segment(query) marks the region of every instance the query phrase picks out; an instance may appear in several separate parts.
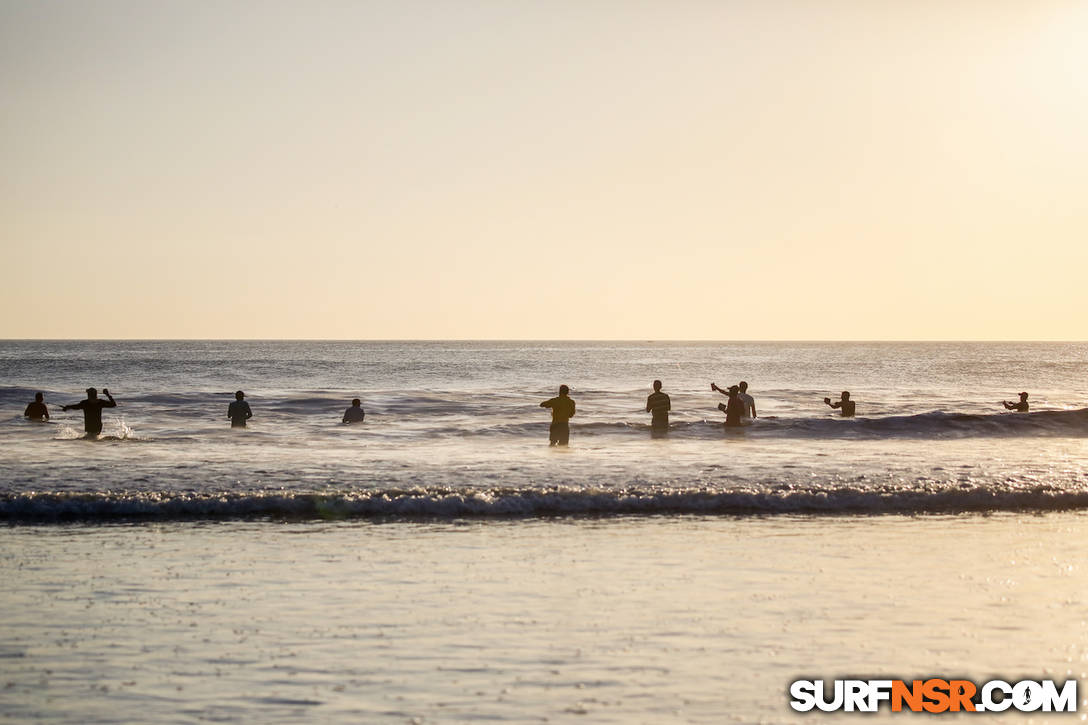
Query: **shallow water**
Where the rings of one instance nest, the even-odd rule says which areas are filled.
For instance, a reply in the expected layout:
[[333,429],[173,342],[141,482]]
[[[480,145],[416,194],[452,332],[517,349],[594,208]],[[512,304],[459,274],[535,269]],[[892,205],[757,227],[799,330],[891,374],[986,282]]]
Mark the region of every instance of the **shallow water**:
[[[22,526],[4,530],[0,562],[6,614],[0,626],[0,713],[17,720],[87,722],[147,721],[376,722],[761,722],[808,721],[788,709],[787,684],[797,678],[852,676],[1082,679],[1088,678],[1088,626],[1084,620],[1088,550],[1076,544],[1088,534],[1088,516],[1081,512],[1028,515],[771,517],[673,516],[439,522],[172,523],[113,526]],[[1018,716],[975,716],[972,721],[1018,722]],[[1070,721],[1071,717],[1034,714],[1031,722]]]
[[[796,678],[957,676],[972,679],[1082,679],[1088,669],[1083,540],[1088,531],[1088,344],[3,342],[0,351],[0,567],[0,715],[18,721],[454,722],[487,719],[511,722],[790,722],[787,687]],[[748,379],[762,417],[743,430],[725,430],[709,382],[726,383]],[[118,400],[100,440],[81,439],[81,419],[57,405],[79,401],[87,385],[110,388]],[[567,382],[578,405],[568,449],[547,447],[548,415],[537,404]],[[651,437],[643,401],[658,377],[674,400],[668,436]],[[225,409],[241,386],[256,415],[244,432],[229,429]],[[838,419],[821,401],[846,387],[858,402],[857,420]],[[44,390],[55,420],[31,425],[19,415],[36,390]],[[340,426],[343,409],[356,395],[364,400],[366,424]],[[1032,413],[1006,414],[997,403],[1029,389]]]

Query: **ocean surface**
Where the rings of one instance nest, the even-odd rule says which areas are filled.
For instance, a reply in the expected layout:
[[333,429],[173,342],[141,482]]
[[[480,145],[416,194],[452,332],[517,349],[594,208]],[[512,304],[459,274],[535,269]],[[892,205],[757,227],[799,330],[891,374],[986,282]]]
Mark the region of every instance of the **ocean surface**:
[[[21,522],[272,517],[485,516],[653,513],[902,513],[1083,508],[1088,501],[1088,344],[611,343],[367,342],[216,342],[2,342],[0,361],[0,520]],[[726,430],[710,382],[726,385],[748,380],[760,418],[743,430]],[[555,395],[560,383],[569,384],[578,406],[568,449],[547,447],[548,414],[538,403]],[[110,389],[120,406],[105,411],[103,438],[84,441],[80,411],[61,412],[59,404],[79,402],[88,386]],[[651,438],[645,400],[656,377],[672,397],[671,429],[665,438]],[[224,415],[236,389],[243,389],[255,414],[246,431],[232,430]],[[37,390],[44,392],[53,417],[48,425],[30,423],[20,415]],[[821,401],[849,389],[858,405],[856,419],[842,419]],[[368,417],[363,425],[339,424],[353,397],[361,398]],[[1011,414],[999,403],[1030,391],[1031,414]]]
[[[1081,679],[1081,713],[1088,713],[1088,586],[1088,343],[905,343],[0,341],[0,645],[0,718],[23,722],[779,722],[812,720],[791,712],[786,694],[791,680],[847,676]],[[726,429],[711,382],[725,386],[747,380],[760,417],[743,429]],[[568,448],[548,447],[549,413],[538,405],[567,383],[578,407]],[[84,439],[81,413],[59,409],[82,399],[85,387],[109,388],[119,407],[105,410],[102,437]],[[671,429],[653,437],[644,405],[656,377],[672,397]],[[243,389],[255,415],[245,430],[231,430],[225,413],[236,389]],[[844,420],[821,402],[847,389],[857,402],[857,418]],[[39,425],[21,417],[36,391],[44,392],[53,420]],[[353,397],[362,398],[367,422],[347,427],[339,421]],[[1031,413],[1008,413],[999,403],[1030,392]],[[1070,719],[1036,713],[1033,722]]]

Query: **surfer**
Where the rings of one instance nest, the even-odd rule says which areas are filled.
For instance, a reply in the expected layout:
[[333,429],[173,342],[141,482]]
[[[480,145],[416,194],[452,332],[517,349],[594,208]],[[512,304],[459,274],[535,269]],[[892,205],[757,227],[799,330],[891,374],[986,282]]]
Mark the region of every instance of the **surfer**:
[[651,413],[652,417],[651,427],[654,432],[667,431],[669,425],[669,413],[671,409],[671,403],[670,396],[661,392],[662,384],[661,380],[653,380],[653,392],[648,396],[646,406],[646,412]]
[[726,390],[721,389],[712,382],[712,389],[727,396],[728,400],[727,404],[719,404],[717,408],[726,414],[725,426],[730,427],[742,426],[743,408],[743,403],[739,396],[740,388],[736,385],[731,386]]
[[834,402],[828,397],[823,398],[825,403],[834,409],[841,409],[841,417],[853,417],[855,414],[855,402],[850,399],[850,393],[847,391],[842,391],[840,400]]
[[116,407],[117,405],[112,396],[105,387],[102,392],[108,400],[98,398],[96,389],[91,387],[86,390],[87,398],[77,404],[61,406],[63,411],[73,409],[82,410],[84,414],[84,424],[87,437],[98,436],[102,430],[102,409]]
[[552,421],[549,431],[550,446],[559,445],[566,446],[569,442],[569,419],[575,415],[575,401],[569,397],[569,387],[564,384],[559,387],[559,396],[540,403],[541,408],[550,408],[552,412]]
[[739,390],[738,396],[743,406],[742,418],[756,418],[757,415],[753,397],[747,393],[748,387],[748,382],[742,381],[738,384]]
[[44,402],[44,397],[43,393],[39,392],[35,396],[35,400],[27,405],[24,415],[32,421],[41,422],[49,421],[49,415],[47,407]]
[[244,400],[245,394],[240,390],[235,393],[236,400],[229,405],[228,410],[227,417],[231,419],[231,428],[242,428],[246,427],[246,421],[252,417],[252,413],[249,404]]
[[1006,410],[1011,410],[1019,412],[1029,412],[1029,406],[1028,399],[1029,395],[1026,391],[1019,394],[1019,402],[1015,403],[1010,403],[1003,400],[1002,403]]
[[365,416],[365,412],[361,405],[361,400],[357,398],[352,400],[351,407],[347,408],[343,416],[342,422],[346,424],[357,423],[363,423]]

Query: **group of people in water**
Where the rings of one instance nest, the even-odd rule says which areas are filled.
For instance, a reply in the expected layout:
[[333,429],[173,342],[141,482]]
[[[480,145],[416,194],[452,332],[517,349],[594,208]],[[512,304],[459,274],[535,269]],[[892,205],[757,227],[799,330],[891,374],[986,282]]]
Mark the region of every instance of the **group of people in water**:
[[[88,435],[99,435],[102,430],[102,409],[115,407],[118,405],[105,387],[102,392],[106,397],[106,401],[98,398],[97,390],[92,387],[86,390],[87,398],[75,404],[62,406],[63,412],[71,409],[82,410],[84,414],[84,422],[85,430]],[[29,404],[24,412],[24,416],[33,421],[45,422],[49,420],[50,416],[47,407],[44,402],[44,393],[38,392],[35,396],[35,400]]]
[[[712,382],[710,389],[727,397],[727,402],[718,404],[718,409],[726,414],[725,427],[736,427],[745,425],[748,420],[756,418],[757,414],[754,398],[748,393],[748,382],[742,381],[725,389]],[[575,415],[576,407],[575,401],[569,397],[569,387],[565,384],[560,386],[558,396],[539,403],[540,407],[552,410],[552,421],[549,431],[550,445],[569,445],[569,419]],[[662,391],[662,380],[654,380],[652,384],[653,391],[647,398],[645,411],[651,414],[651,431],[658,434],[668,431],[671,406],[670,396]],[[850,391],[842,391],[838,401],[826,396],[822,401],[833,409],[839,410],[842,417],[855,417],[857,404],[851,398]],[[1021,412],[1028,412],[1028,392],[1021,392],[1019,403],[1001,402],[1006,409]]]
[[[748,382],[743,381],[724,389],[712,382],[710,389],[727,397],[727,402],[718,404],[718,409],[726,414],[725,426],[732,427],[746,425],[745,421],[756,418],[757,414],[754,398],[748,393]],[[549,430],[550,445],[569,445],[569,422],[576,412],[576,403],[569,395],[569,386],[560,384],[558,396],[541,402],[539,407],[551,409],[552,420]],[[61,406],[63,411],[82,410],[84,414],[84,427],[88,436],[98,436],[102,430],[102,409],[116,407],[117,403],[106,388],[102,390],[105,400],[99,398],[96,388],[86,388],[87,397],[79,403]],[[669,430],[670,396],[662,391],[662,380],[653,380],[653,391],[647,398],[645,411],[651,415],[651,430],[657,434]],[[253,414],[242,390],[235,392],[235,401],[228,406],[227,415],[233,428],[244,428]],[[43,393],[38,392],[23,414],[32,421],[48,421],[50,417]],[[825,404],[840,411],[842,417],[855,417],[856,405],[848,391],[843,391],[837,401],[827,397],[823,399]],[[366,417],[359,398],[354,398],[342,417],[343,424],[363,423]],[[1017,403],[1000,401],[1008,411],[1029,412],[1028,392],[1021,392]]]

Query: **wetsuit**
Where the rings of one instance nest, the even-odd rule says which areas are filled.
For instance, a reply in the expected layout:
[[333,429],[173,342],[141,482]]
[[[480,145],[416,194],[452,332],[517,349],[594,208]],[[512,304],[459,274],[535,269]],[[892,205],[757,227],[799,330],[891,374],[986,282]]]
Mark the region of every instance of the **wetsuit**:
[[552,412],[552,421],[549,431],[550,445],[569,445],[569,419],[575,415],[575,401],[566,395],[561,395],[540,403],[541,407],[550,408]]
[[668,395],[660,391],[656,391],[648,396],[646,407],[646,411],[652,413],[652,421],[651,425],[654,430],[666,430],[669,426],[669,412],[671,409],[671,401]]
[[29,403],[24,413],[24,416],[29,418],[33,421],[44,421],[49,419],[49,415],[47,407],[43,402],[34,401],[34,402]]
[[247,401],[243,400],[236,400],[229,405],[228,411],[228,415],[231,419],[231,427],[246,427],[246,422],[252,415],[250,407]]
[[86,399],[77,404],[65,407],[69,409],[77,409],[83,411],[85,420],[85,430],[88,435],[97,435],[101,433],[103,425],[102,422],[102,409],[116,407],[116,402],[111,399],[104,400],[100,398],[95,398],[91,399]]

